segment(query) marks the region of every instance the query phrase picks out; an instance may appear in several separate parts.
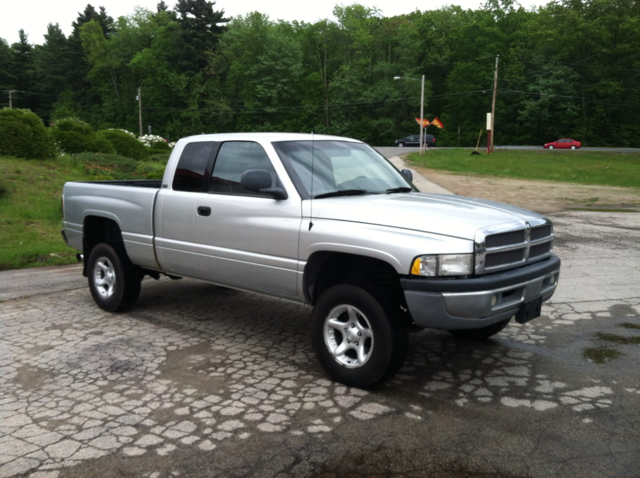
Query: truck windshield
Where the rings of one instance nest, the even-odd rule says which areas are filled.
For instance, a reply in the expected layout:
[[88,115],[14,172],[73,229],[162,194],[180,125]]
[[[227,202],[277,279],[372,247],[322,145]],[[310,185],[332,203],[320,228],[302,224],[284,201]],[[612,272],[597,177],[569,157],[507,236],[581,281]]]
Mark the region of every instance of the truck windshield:
[[321,141],[293,141],[273,142],[274,147],[303,198],[316,198],[364,194],[376,194],[388,192],[407,192],[413,190],[405,178],[389,163],[368,145],[352,142],[319,140]]

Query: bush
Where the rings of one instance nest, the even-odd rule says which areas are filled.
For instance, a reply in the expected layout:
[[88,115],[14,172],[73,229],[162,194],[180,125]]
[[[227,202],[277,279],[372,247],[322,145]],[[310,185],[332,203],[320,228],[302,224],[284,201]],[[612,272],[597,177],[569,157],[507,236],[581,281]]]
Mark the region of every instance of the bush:
[[110,142],[117,154],[130,158],[140,160],[147,159],[149,155],[147,148],[133,136],[122,130],[110,129],[99,131],[97,134]]
[[148,158],[152,161],[156,162],[167,163],[170,157],[170,153],[154,153],[152,152],[151,156]]
[[44,125],[41,119],[34,113],[29,110],[17,109],[5,109],[0,110],[0,155],[6,155],[29,159],[47,159],[56,157],[56,151],[54,141],[50,131]]
[[153,142],[152,142],[150,147],[153,152],[156,153],[171,152],[171,148],[166,141],[155,141]]
[[91,126],[85,122],[77,118],[69,117],[70,118],[65,118],[55,122],[53,125],[57,129],[68,132],[74,132],[78,133],[82,135],[92,135],[94,132]]
[[145,174],[145,179],[163,179],[165,170],[165,168],[162,168],[155,171]]
[[108,154],[113,154],[117,152],[109,141],[105,138],[96,134],[89,124],[75,118],[66,118],[53,124],[52,131],[57,147],[64,153],[75,154],[86,152],[90,152]]

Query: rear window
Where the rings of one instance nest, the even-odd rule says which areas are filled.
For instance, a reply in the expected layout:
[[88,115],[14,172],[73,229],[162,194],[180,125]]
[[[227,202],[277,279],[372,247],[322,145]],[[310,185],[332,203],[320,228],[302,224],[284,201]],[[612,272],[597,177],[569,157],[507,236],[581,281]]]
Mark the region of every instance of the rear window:
[[186,145],[179,160],[175,173],[172,186],[173,190],[192,192],[202,192],[205,173],[214,144],[213,142],[193,142]]

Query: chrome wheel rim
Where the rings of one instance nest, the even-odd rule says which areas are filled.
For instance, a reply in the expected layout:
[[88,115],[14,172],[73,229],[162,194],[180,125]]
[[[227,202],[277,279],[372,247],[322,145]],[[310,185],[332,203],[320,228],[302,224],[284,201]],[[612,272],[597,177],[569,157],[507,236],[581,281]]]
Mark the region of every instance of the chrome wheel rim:
[[116,281],[116,276],[113,264],[107,257],[100,257],[96,262],[94,269],[94,283],[97,291],[101,297],[107,299],[111,297],[115,291]]
[[370,323],[364,314],[354,306],[344,304],[333,308],[326,318],[324,324],[324,336],[325,344],[331,355],[338,363],[347,368],[359,368],[366,364],[370,358],[374,347],[374,338]]

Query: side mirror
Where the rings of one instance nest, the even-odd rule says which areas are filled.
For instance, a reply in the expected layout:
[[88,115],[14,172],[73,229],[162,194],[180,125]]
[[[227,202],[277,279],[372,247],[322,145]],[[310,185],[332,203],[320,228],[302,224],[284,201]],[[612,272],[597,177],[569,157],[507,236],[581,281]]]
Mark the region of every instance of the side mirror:
[[284,189],[279,187],[271,187],[272,181],[271,174],[265,170],[253,169],[255,170],[248,170],[243,173],[241,177],[241,186],[246,190],[252,192],[265,193],[270,195],[275,199],[287,199],[288,195]]
[[407,169],[403,169],[401,172],[405,178],[409,180],[411,183],[413,180],[413,175],[411,171]]

